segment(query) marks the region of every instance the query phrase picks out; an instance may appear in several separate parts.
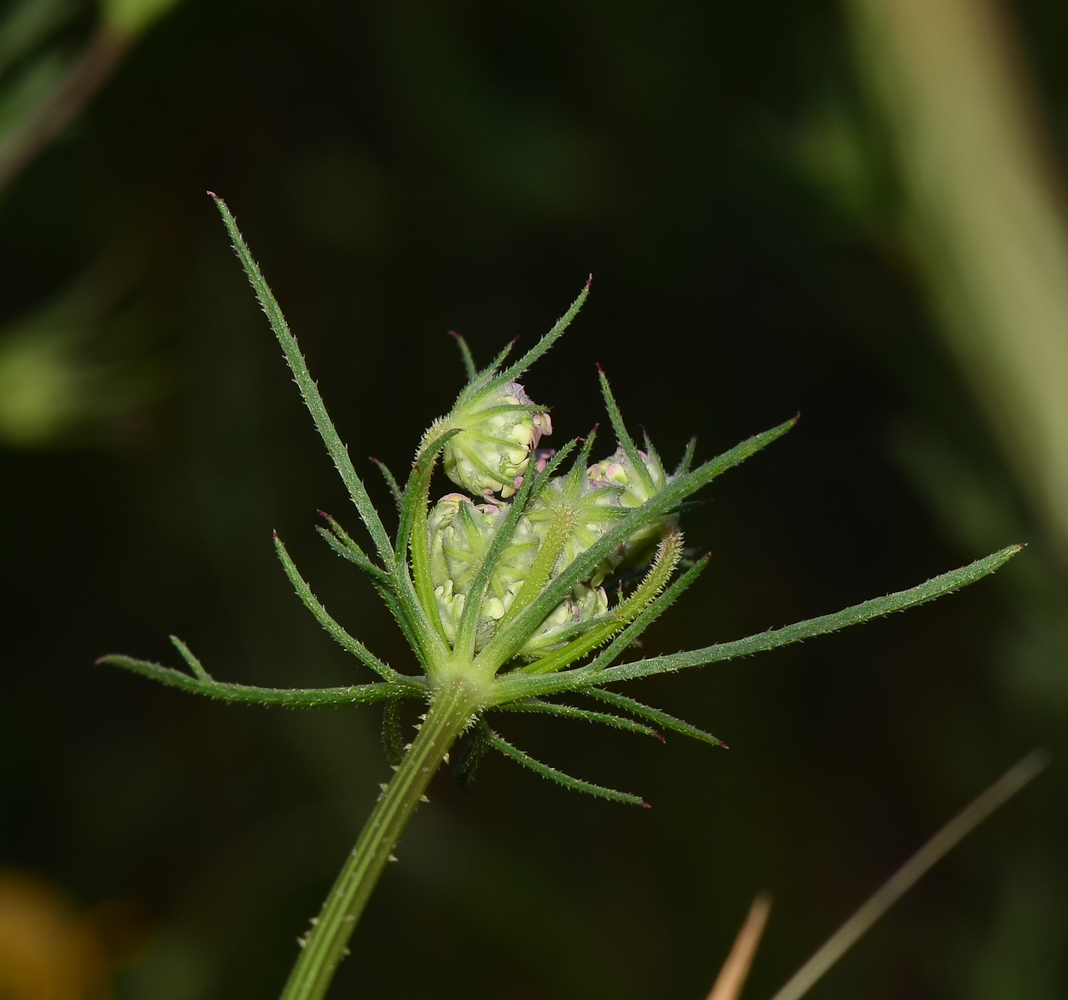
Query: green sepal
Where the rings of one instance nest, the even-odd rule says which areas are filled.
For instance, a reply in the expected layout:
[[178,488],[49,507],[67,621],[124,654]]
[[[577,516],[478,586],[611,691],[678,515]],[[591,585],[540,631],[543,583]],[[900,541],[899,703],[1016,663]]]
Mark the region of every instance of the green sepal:
[[336,520],[324,512],[319,513],[328,521],[329,529],[317,526],[316,531],[335,552],[368,574],[376,591],[379,595],[424,669],[427,664],[423,646],[396,593],[395,576],[376,565],[348,535]]
[[[835,613],[759,633],[739,640],[714,644],[701,649],[643,659],[615,666],[598,668],[598,663],[609,654],[619,655],[614,643],[588,666],[552,675],[523,678],[514,672],[498,680],[498,697],[504,699],[546,696],[676,671],[690,667],[707,665],[770,650],[832,632],[926,603],[977,581],[995,571],[1023,549],[1023,545],[1012,545],[967,565],[940,575],[913,588],[863,602]],[[624,633],[617,638],[618,643],[626,637]]]
[[479,394],[500,366],[511,352],[519,338],[515,338],[504,346],[487,366],[477,372],[475,377],[468,382],[461,390],[454,404],[454,409],[466,401]]
[[[656,468],[663,470],[664,466],[659,454],[648,435],[643,426],[642,430],[645,452],[651,464]],[[643,465],[648,473],[649,464],[643,461]]]
[[309,585],[300,574],[276,531],[274,537],[275,548],[286,575],[293,586],[298,596],[317,621],[337,643],[385,680],[390,681],[394,680],[400,675],[367,649],[361,642],[350,635],[325,609],[312,592]]
[[426,443],[417,456],[405,486],[401,501],[401,516],[396,539],[396,563],[404,562],[410,543],[414,548],[418,543],[417,522],[421,521],[425,546],[426,515],[429,504],[429,487],[437,459],[446,442],[460,432],[460,428],[453,428],[440,433]]
[[397,480],[391,471],[384,462],[373,457],[371,460],[379,470],[383,477],[399,512],[403,511],[403,500],[402,493]]
[[574,301],[548,332],[528,351],[509,367],[500,372],[490,383],[503,384],[517,379],[550,349],[568,328],[582,307],[588,296],[592,281],[592,274]]
[[361,548],[331,515],[320,510],[320,514],[327,522],[329,527],[316,526],[316,531],[336,553],[355,565],[370,576],[378,584],[389,585],[392,579],[389,573],[373,562]]
[[628,718],[614,714],[585,709],[580,707],[556,702],[550,702],[537,699],[526,699],[505,704],[497,707],[494,711],[503,711],[523,713],[544,714],[602,724],[618,729],[664,739],[657,730]]
[[512,344],[508,345],[489,366],[481,372],[477,378],[463,388],[457,400],[457,406],[492,391],[499,386],[517,379],[537,360],[548,351],[563,334],[586,300],[590,288],[591,278],[568,309],[553,326],[534,346],[519,359],[505,370],[493,374],[511,349]]
[[626,427],[604,371],[598,367],[598,374],[601,391],[617,440],[648,493],[655,493],[657,488],[648,469]]
[[169,638],[195,676],[200,680],[211,683],[214,680],[203,666],[200,660],[196,657],[185,643],[176,636],[172,634]]
[[615,692],[597,688],[586,688],[582,693],[586,696],[600,700],[655,724],[663,729],[675,732],[712,745],[726,747],[725,743],[711,734],[681,719],[654,707]]
[[679,463],[672,474],[672,478],[676,478],[686,473],[690,470],[696,449],[697,441],[697,437],[693,436],[688,442]]
[[[424,673],[428,672],[430,663],[427,649],[419,631],[417,616],[406,610],[406,606],[415,608],[421,614],[410,579],[407,574],[398,572],[388,585],[375,585],[377,591],[416,657]],[[401,583],[405,597],[403,603],[396,591],[394,581],[397,576],[402,576]]]
[[[435,598],[430,566],[427,532],[427,520],[429,501],[429,487],[437,457],[444,445],[459,429],[452,429],[437,436],[421,450],[414,463],[403,493],[400,525],[398,529],[394,578],[400,603],[411,622],[413,630],[426,632],[426,639],[418,641],[428,665],[445,653],[448,645]],[[409,576],[406,555],[410,548],[412,576]],[[434,648],[427,648],[432,641]]]
[[739,640],[715,644],[700,649],[650,658],[601,670],[601,683],[650,676],[695,666],[701,666],[769,650],[828,633],[929,602],[977,581],[995,571],[1023,549],[1023,545],[1012,545],[967,565],[940,575],[912,588],[883,597],[871,599],[837,612],[761,633]]
[[345,687],[300,689],[279,689],[220,682],[191,676],[179,670],[148,661],[113,654],[99,658],[96,663],[118,666],[157,681],[165,685],[218,700],[238,703],[296,708],[371,703],[392,698],[415,697],[426,698],[427,687],[422,678],[403,677],[398,680]]
[[466,341],[460,334],[455,331],[450,331],[450,336],[452,336],[460,352],[466,379],[470,382],[474,381],[478,375],[478,370],[472,353]]
[[648,804],[639,796],[619,791],[576,778],[536,760],[501,737],[487,726],[485,730],[486,737],[491,746],[502,754],[544,778],[570,789],[596,797],[627,804],[643,806],[647,808]]
[[281,310],[241,234],[234,218],[224,201],[216,195],[211,194],[233,241],[234,248],[282,350],[318,432],[360,515],[383,562],[387,564],[393,559],[393,547],[380,517],[352,463],[346,447],[335,429],[315,382],[310,375],[306,362]]

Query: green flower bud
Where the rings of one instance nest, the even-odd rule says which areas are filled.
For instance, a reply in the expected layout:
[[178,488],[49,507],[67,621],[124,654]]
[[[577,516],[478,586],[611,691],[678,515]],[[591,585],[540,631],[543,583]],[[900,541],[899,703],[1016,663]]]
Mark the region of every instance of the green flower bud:
[[[498,527],[508,510],[492,504],[475,504],[465,496],[454,493],[446,496],[437,503],[428,516],[431,577],[442,623],[448,641],[454,644],[465,603]],[[476,626],[475,650],[481,649],[495,632],[497,623],[507,611],[533,563],[539,542],[525,519],[521,519],[511,541],[494,567]]]
[[454,411],[448,418],[449,426],[462,428],[444,445],[443,468],[449,479],[476,495],[483,496],[500,493],[503,498],[513,495],[520,485],[533,451],[543,434],[551,434],[550,416],[529,398],[520,384],[513,381],[469,405]]
[[[586,472],[594,489],[612,488],[617,495],[619,504],[625,508],[635,508],[640,506],[666,486],[670,480],[658,456],[637,451],[644,468],[637,470],[621,446],[611,457],[593,465]],[[664,529],[672,519],[663,517],[647,525],[628,538],[622,547],[609,557],[615,567],[635,567],[648,562],[656,545],[662,537]]]

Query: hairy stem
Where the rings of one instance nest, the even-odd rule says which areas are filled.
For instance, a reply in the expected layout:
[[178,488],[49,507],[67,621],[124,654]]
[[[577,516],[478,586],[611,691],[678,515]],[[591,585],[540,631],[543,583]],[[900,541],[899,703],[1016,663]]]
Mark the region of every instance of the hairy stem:
[[316,919],[281,996],[281,1000],[321,1000],[327,991],[358,920],[400,836],[453,743],[470,723],[478,708],[477,696],[463,676],[452,680],[435,694],[421,727],[390,782],[385,787],[357,842]]

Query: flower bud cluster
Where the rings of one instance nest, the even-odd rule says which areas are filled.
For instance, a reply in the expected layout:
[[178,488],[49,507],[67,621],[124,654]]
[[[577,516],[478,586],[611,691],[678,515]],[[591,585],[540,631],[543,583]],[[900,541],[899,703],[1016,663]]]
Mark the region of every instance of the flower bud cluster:
[[[552,432],[548,413],[529,398],[521,385],[513,382],[449,417],[448,424],[459,429],[445,445],[443,466],[448,477],[475,497],[450,492],[431,509],[427,523],[431,578],[443,631],[450,645],[457,641],[464,609],[497,533],[511,509],[511,501],[528,470],[544,469],[549,453],[537,448],[541,437]],[[569,474],[550,478],[527,503],[491,570],[475,621],[474,646],[476,653],[493,638],[529,577],[543,586],[561,573],[633,509],[639,506],[670,482],[657,455],[638,452],[640,470],[620,447],[610,458]],[[617,571],[647,563],[668,521],[663,518],[640,529],[601,560],[535,630],[516,653],[534,660],[566,644],[605,616],[610,602],[603,582]],[[521,607],[538,595],[525,594]]]
[[[611,457],[591,466],[587,474],[594,488],[619,488],[618,501],[621,506],[629,509],[639,507],[668,484],[669,478],[657,454],[636,451],[643,468],[638,469],[620,446]],[[615,569],[637,567],[647,562],[662,534],[663,522],[653,522],[632,535],[609,559]]]

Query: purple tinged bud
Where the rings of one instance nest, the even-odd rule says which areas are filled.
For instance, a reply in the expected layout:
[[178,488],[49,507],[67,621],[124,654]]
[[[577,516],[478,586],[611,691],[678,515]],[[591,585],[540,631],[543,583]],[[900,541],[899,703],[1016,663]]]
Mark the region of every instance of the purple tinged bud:
[[[593,465],[587,471],[588,480],[595,489],[613,488],[617,493],[619,505],[626,508],[639,507],[662,489],[671,481],[658,457],[641,451],[637,453],[653,486],[652,490],[641,470],[637,470],[621,446],[611,457]],[[618,567],[633,567],[647,562],[670,519],[661,518],[645,526],[629,538],[620,550],[612,554],[611,561]]]
[[634,467],[623,449],[619,447],[611,457],[593,465],[586,472],[593,486],[617,486],[623,488],[620,499],[623,506],[632,508],[640,506],[656,493],[663,489],[670,480],[657,456],[651,456],[641,451],[637,452],[653,485],[653,490],[649,489],[644,476]]
[[545,470],[549,463],[556,454],[556,449],[544,448],[535,449],[533,458],[535,470],[540,473]]
[[514,494],[520,486],[531,456],[542,436],[552,432],[550,415],[531,400],[519,383],[512,382],[466,406],[461,406],[448,416],[448,425],[462,429],[446,443],[443,455],[444,472],[453,482],[475,495],[487,497],[498,493],[505,498]]

